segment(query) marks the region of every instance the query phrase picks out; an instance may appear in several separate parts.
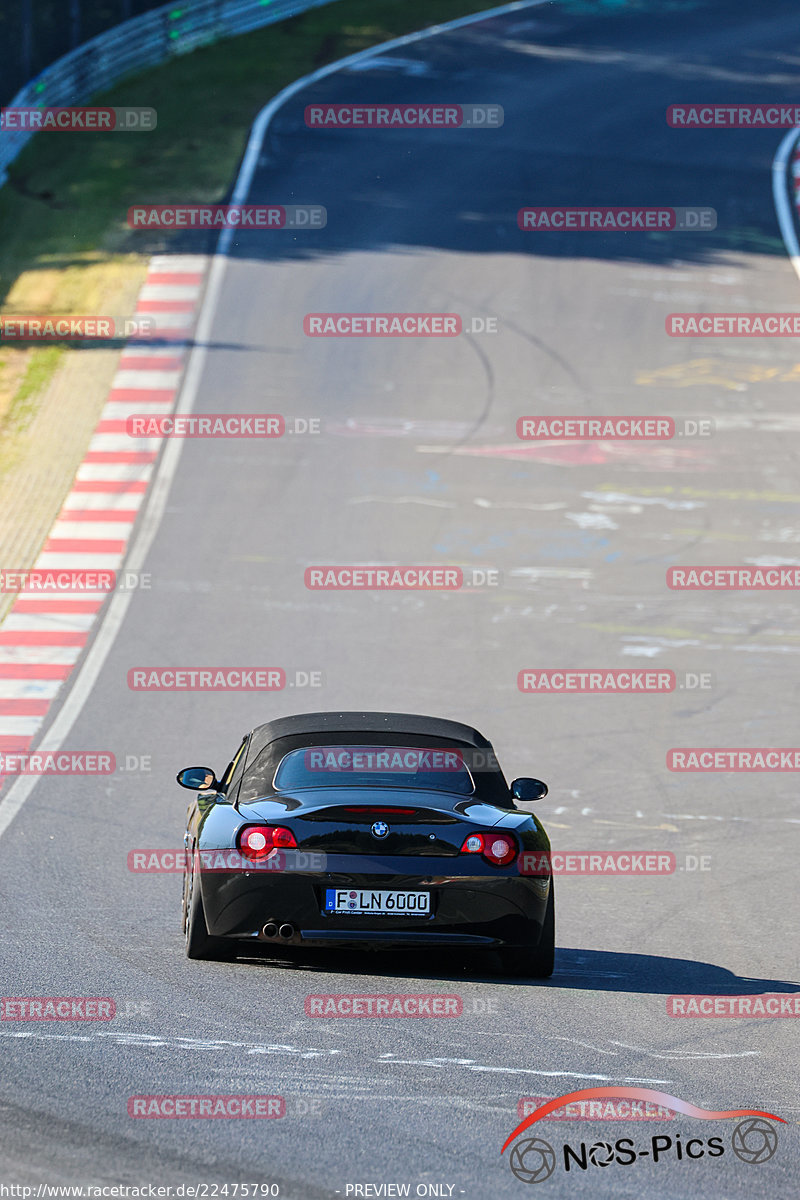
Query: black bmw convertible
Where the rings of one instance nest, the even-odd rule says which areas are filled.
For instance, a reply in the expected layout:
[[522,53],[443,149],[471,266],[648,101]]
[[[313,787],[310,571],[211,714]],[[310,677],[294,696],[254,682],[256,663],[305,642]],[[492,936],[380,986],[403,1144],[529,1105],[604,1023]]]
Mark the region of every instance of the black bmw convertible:
[[[187,812],[183,913],[186,954],[193,959],[230,959],[253,943],[303,947],[389,948],[442,946],[498,952],[506,973],[544,979],[552,974],[554,958],[554,893],[548,865],[550,842],[539,820],[518,806],[546,796],[548,787],[539,780],[521,777],[508,786],[488,740],[468,725],[427,716],[374,712],[326,712],[285,717],[257,727],[245,736],[220,780],[209,767],[190,767],[178,773],[177,782],[195,792]],[[524,870],[524,862],[536,861],[536,871]]]

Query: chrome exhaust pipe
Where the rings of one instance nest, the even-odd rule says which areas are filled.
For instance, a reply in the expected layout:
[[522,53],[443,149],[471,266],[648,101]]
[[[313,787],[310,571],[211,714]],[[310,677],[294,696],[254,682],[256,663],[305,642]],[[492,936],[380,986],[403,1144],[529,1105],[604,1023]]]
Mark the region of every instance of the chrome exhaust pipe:
[[274,922],[268,922],[263,928],[262,933],[265,938],[272,939],[278,935],[278,925]]
[[292,938],[295,932],[293,924],[285,923],[280,926],[279,933],[281,938],[288,940]]

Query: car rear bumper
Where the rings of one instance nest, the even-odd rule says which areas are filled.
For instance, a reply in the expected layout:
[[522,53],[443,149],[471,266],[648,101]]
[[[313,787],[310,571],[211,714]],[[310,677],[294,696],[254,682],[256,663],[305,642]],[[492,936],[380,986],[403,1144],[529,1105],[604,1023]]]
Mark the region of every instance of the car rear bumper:
[[[201,872],[201,884],[206,921],[212,936],[285,945],[387,947],[450,945],[479,948],[536,944],[542,930],[550,884],[549,877],[524,877],[513,871],[504,872],[487,866],[485,873],[456,875],[453,860],[438,860],[425,864],[432,869],[417,875],[329,870],[325,872],[286,871],[271,876],[262,872]],[[324,895],[326,888],[349,888],[431,892],[431,915],[404,915],[324,913]],[[270,924],[293,926],[292,937],[267,937],[262,930]],[[336,866],[329,855],[327,866]]]

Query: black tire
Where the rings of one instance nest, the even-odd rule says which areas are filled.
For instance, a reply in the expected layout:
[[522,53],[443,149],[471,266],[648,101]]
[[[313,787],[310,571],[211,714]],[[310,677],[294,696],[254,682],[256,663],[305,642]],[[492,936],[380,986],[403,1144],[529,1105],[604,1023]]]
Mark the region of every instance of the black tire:
[[195,884],[194,870],[188,880],[188,894],[185,904],[186,915],[184,922],[185,950],[187,957],[194,960],[219,961],[230,960],[235,957],[235,946],[226,939],[211,937],[208,932],[200,890]]
[[548,978],[552,976],[554,969],[555,938],[554,891],[552,879],[543,926],[539,942],[536,946],[506,947],[499,952],[504,973],[517,977],[536,978]]

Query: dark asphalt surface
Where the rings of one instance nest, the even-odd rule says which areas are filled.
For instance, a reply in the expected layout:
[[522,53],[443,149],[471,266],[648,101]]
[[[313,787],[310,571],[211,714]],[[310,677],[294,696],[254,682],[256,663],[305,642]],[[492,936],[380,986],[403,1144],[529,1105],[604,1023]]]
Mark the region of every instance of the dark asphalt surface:
[[[790,1020],[671,1020],[668,994],[797,992],[797,798],[793,775],[672,775],[664,760],[670,746],[793,746],[799,625],[792,593],[670,593],[664,575],[670,564],[800,562],[795,405],[800,360],[792,341],[669,340],[663,326],[669,311],[793,311],[800,294],[774,215],[769,174],[780,132],[672,132],[663,117],[670,102],[795,100],[800,74],[796,6],[698,3],[597,6],[579,3],[528,9],[392,51],[393,65],[341,72],[294,97],[274,119],[250,193],[253,202],[324,203],[329,226],[317,234],[241,235],[227,267],[195,409],[320,417],[322,433],[270,442],[187,442],[147,565],[154,589],[136,597],[68,744],[152,757],[152,770],[100,782],[42,780],[0,843],[3,995],[111,995],[120,1013],[111,1025],[2,1025],[0,1176],[11,1183],[279,1183],[281,1196],[326,1200],[362,1184],[439,1185],[446,1197],[525,1196],[499,1148],[517,1123],[518,1098],[617,1083],[651,1087],[709,1109],[760,1108],[783,1115],[777,1154],[766,1164],[742,1163],[729,1148],[733,1122],[543,1123],[535,1131],[556,1146],[631,1136],[642,1149],[659,1133],[723,1137],[724,1155],[557,1172],[541,1186],[549,1196],[782,1198],[800,1195],[796,1028]],[[537,806],[556,849],[671,849],[681,866],[673,877],[557,879],[557,971],[547,984],[511,982],[489,958],[313,954],[212,965],[185,960],[179,928],[180,876],[129,873],[130,848],[180,845],[185,800],[172,781],[178,767],[200,761],[222,769],[246,728],[282,713],[330,707],[429,712],[470,722],[491,737],[509,778],[530,773],[549,781],[550,795]],[[321,133],[304,128],[305,103],[386,100],[502,103],[506,122],[498,131]],[[515,439],[516,418],[527,413],[714,417],[715,436],[669,444],[533,449]],[[691,235],[521,234],[515,222],[522,204],[711,205],[719,229]],[[302,580],[310,563],[438,563],[499,569],[503,586],[456,594],[311,593]],[[323,687],[272,694],[134,694],[125,685],[130,666],[277,666],[323,672]],[[656,666],[711,677],[711,686],[660,696],[523,696],[516,687],[521,668]],[[450,312],[498,319],[498,332],[444,340],[306,339],[302,316],[314,311]],[[451,1020],[310,1020],[303,1008],[307,993],[419,991],[461,994],[465,1015]],[[282,1093],[288,1113],[281,1121],[131,1121],[125,1107],[131,1094]],[[710,855],[708,871],[685,870],[686,855]]]

